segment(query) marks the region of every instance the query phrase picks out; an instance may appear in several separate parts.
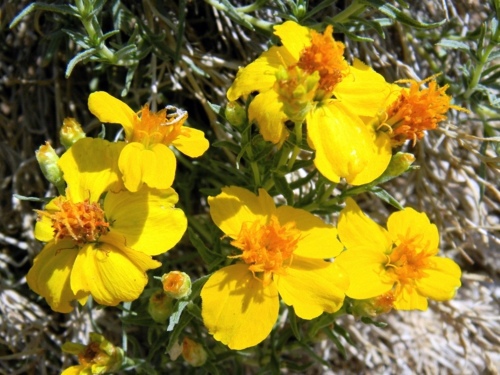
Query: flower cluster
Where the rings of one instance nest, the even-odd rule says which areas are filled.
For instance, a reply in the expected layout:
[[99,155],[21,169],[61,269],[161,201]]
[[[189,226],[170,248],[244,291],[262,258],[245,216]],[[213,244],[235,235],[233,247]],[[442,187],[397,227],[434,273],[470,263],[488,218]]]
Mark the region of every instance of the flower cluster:
[[[162,286],[143,294],[149,298],[147,310],[155,325],[168,325],[168,332],[178,323],[184,308],[202,323],[212,337],[236,351],[258,345],[270,335],[284,311],[306,321],[343,314],[367,317],[398,310],[427,310],[428,300],[445,301],[453,298],[460,284],[461,270],[453,260],[438,256],[440,235],[425,213],[402,207],[388,218],[386,230],[365,215],[352,197],[407,171],[415,156],[396,151],[409,140],[414,144],[428,131],[436,128],[449,109],[465,110],[454,105],[433,77],[422,81],[404,80],[392,83],[356,58],[351,65],[344,57],[345,45],[333,38],[331,25],[321,33],[288,20],[274,29],[282,44],[272,47],[247,66],[240,69],[228,93],[227,119],[243,132],[256,125],[275,164],[259,165],[259,158],[253,158],[251,135],[243,138],[239,158],[251,155],[248,161],[255,179],[242,186],[219,183],[207,200],[212,234],[218,227],[223,235],[209,253],[220,259],[205,266],[215,272],[192,283],[187,273],[175,270],[161,276]],[[171,105],[155,113],[146,105],[137,112],[104,91],[93,92],[88,99],[89,110],[102,122],[122,125],[124,138],[114,142],[87,137],[75,119],[65,119],[60,139],[66,150],[60,158],[48,144],[41,147],[36,157],[46,178],[57,187],[59,194],[38,211],[35,238],[46,243],[26,276],[30,288],[44,298],[53,310],[67,314],[75,308],[75,300],[84,305],[90,296],[100,305],[112,306],[139,298],[148,283],[147,271],[162,266],[155,257],[175,247],[187,229],[188,221],[184,212],[175,206],[180,198],[172,187],[176,172],[176,150],[192,158],[203,156],[209,145],[202,131],[185,126],[188,113]],[[80,364],[67,370],[66,374],[116,370],[123,354],[99,335],[93,334],[90,345],[66,344],[65,350],[78,355]],[[288,185],[285,176],[303,167],[307,180],[330,186],[320,196]],[[203,366],[210,358],[206,346],[185,336],[182,355],[193,366]],[[300,195],[329,200],[338,219],[315,210],[317,202],[294,201]],[[294,163],[300,157],[305,164]],[[409,83],[409,88],[398,85]]]
[[47,169],[67,186],[58,197],[53,199],[38,213],[39,219],[35,228],[35,238],[46,243],[27,275],[28,285],[46,300],[54,311],[69,312],[74,309],[73,300],[84,304],[90,295],[99,304],[113,306],[125,301],[132,301],[138,298],[148,281],[146,271],[158,267],[162,264],[152,258],[169,250],[179,242],[187,227],[187,220],[183,211],[175,207],[179,197],[171,186],[175,173],[175,156],[168,146],[173,144],[188,155],[199,156],[208,149],[208,142],[200,131],[182,126],[188,114],[177,109],[170,114],[170,107],[157,113],[151,113],[146,105],[139,114],[134,113],[126,104],[104,92],[90,94],[89,107],[102,121],[120,123],[125,127],[125,141],[115,142],[86,137],[74,119],[65,120],[61,133],[67,149],[60,159],[46,158],[39,163],[43,166],[50,162],[52,167]]

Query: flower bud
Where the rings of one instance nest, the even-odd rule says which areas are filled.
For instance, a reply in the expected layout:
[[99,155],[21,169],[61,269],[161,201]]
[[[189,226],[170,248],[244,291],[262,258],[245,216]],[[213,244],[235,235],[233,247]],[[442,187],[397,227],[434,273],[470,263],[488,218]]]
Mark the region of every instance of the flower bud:
[[243,126],[247,121],[247,117],[245,109],[238,103],[234,101],[228,103],[225,109],[225,116],[227,120],[230,124],[236,128]]
[[68,149],[75,143],[79,140],[86,137],[86,135],[81,126],[77,120],[73,118],[64,118],[63,125],[60,131],[60,141],[63,146]]
[[163,285],[163,289],[166,294],[170,297],[176,299],[180,299],[188,297],[191,293],[191,282],[190,278],[186,273],[178,271],[172,271],[163,275],[161,279]]
[[393,155],[388,166],[381,176],[375,180],[376,185],[377,184],[385,182],[397,177],[407,171],[415,160],[414,155],[410,153],[398,152]]
[[63,173],[58,164],[59,158],[55,151],[47,141],[44,146],[43,144],[36,152],[36,158],[43,174],[47,180],[55,185],[61,195],[64,191],[65,183],[63,179]]
[[62,347],[63,352],[77,355],[80,365],[71,367],[64,371],[70,373],[91,374],[103,374],[117,371],[122,366],[124,359],[124,354],[122,349],[115,346],[101,335],[96,333],[90,333],[90,341],[88,345],[85,345],[69,342],[64,343]]
[[359,317],[374,317],[381,314],[390,312],[392,310],[395,299],[393,292],[390,291],[382,295],[368,299],[358,300],[353,300],[352,311],[352,315]]
[[163,290],[158,290],[150,297],[148,307],[148,311],[154,321],[160,324],[165,324],[173,312],[173,302],[172,298],[167,295]]
[[195,367],[199,367],[205,364],[207,357],[207,353],[202,345],[186,337],[185,337],[182,344],[182,356],[191,366]]

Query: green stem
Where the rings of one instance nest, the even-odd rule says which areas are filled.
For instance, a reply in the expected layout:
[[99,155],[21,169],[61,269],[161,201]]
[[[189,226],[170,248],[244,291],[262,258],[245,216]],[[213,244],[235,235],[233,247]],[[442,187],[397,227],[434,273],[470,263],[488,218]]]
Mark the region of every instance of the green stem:
[[96,30],[93,21],[95,17],[92,11],[89,11],[82,2],[81,0],[77,0],[76,4],[80,14],[80,18],[83,25],[85,29],[94,48],[96,48],[99,55],[113,64],[116,62],[116,58],[114,54],[104,43],[102,39],[102,30]]
[[465,91],[464,96],[467,100],[474,93],[481,77],[484,69],[488,61],[489,56],[497,45],[497,41],[500,37],[500,27],[497,27],[495,33],[492,37],[488,46],[484,49],[482,54],[480,55],[479,62],[475,68],[473,75],[468,88],[466,92]]
[[287,166],[289,171],[291,171],[295,162],[297,157],[301,150],[302,138],[302,122],[297,122],[296,124],[295,122],[294,133],[295,131],[296,140],[291,158],[290,158]]
[[367,6],[366,4],[361,3],[357,0],[354,0],[348,7],[341,12],[339,13],[331,19],[332,22],[337,23],[343,23],[348,21],[348,20],[352,15],[361,13]]

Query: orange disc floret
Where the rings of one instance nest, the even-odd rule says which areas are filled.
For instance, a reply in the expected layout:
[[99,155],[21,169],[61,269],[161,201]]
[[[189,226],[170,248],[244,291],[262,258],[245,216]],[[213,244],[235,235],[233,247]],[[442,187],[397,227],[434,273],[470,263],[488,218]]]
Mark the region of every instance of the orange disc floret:
[[67,238],[71,238],[79,244],[97,241],[101,235],[106,234],[109,230],[109,224],[105,218],[104,212],[101,208],[98,203],[86,201],[75,203],[63,197],[59,197],[55,203],[59,210],[52,213],[45,211],[36,211],[41,216],[45,216],[51,219],[54,232],[54,237],[56,241]]
[[127,140],[130,142],[140,142],[146,147],[161,143],[168,145],[180,134],[183,125],[188,116],[187,112],[172,106],[168,106],[164,109],[157,112],[151,112],[148,105],[146,104],[139,113],[140,115],[133,127],[133,133],[131,139]]
[[325,30],[323,34],[318,33],[311,29],[311,45],[305,48],[302,52],[297,65],[307,73],[311,74],[317,71],[320,75],[319,88],[325,92],[332,92],[336,84],[340,82],[345,76],[348,69],[348,65],[343,56],[345,45],[341,42],[335,41],[332,35],[333,28],[330,24]]
[[410,243],[403,243],[394,248],[394,249],[389,256],[390,262],[386,266],[387,271],[394,276],[394,278],[398,283],[403,284],[409,283],[413,280],[417,280],[427,276],[425,270],[429,268],[429,254],[416,248],[414,244]]
[[[414,80],[401,80],[397,83],[410,83],[410,89],[401,89],[399,97],[388,107],[387,114],[389,119],[387,122],[392,128],[391,137],[393,146],[398,146],[402,144],[407,140],[412,140],[414,145],[418,139],[422,139],[426,130],[431,130],[436,128],[439,122],[446,120],[446,112],[451,108],[463,111],[467,111],[459,106],[450,105],[451,97],[445,94],[445,92],[449,86],[439,87],[434,79],[437,76],[432,76],[422,81],[418,82]],[[429,81],[428,88],[421,89],[421,86]]]
[[284,225],[280,224],[276,216],[272,215],[269,222],[265,224],[258,221],[243,224],[239,235],[237,239],[231,242],[231,244],[244,252],[238,257],[243,259],[249,265],[249,269],[254,273],[264,272],[263,280],[269,283],[273,273],[280,273],[290,262],[294,251],[300,238],[300,232],[295,228],[295,224],[291,222]]

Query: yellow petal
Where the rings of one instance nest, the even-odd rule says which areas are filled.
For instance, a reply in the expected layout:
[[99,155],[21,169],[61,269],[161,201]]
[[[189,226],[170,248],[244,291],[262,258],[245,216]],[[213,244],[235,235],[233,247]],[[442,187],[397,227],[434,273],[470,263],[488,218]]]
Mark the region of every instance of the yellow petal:
[[278,292],[273,282],[264,288],[262,281],[256,279],[245,264],[235,264],[216,271],[208,280],[201,291],[202,305],[202,315],[204,323],[211,335],[234,350],[241,350],[258,344],[269,335],[278,317],[279,303]]
[[80,375],[83,373],[81,372],[85,370],[89,367],[88,366],[82,365],[75,365],[77,366],[72,366],[64,370],[61,374],[62,375]]
[[402,288],[400,292],[395,296],[395,300],[393,304],[394,308],[398,310],[420,310],[425,311],[428,307],[428,303],[427,298],[419,294],[416,288],[409,284],[405,284]]
[[105,92],[101,91],[90,94],[88,101],[88,105],[90,112],[96,116],[101,122],[121,124],[124,128],[127,140],[131,139],[133,131],[134,125],[139,120],[137,115],[127,104]]
[[139,297],[148,281],[146,271],[162,265],[146,254],[124,247],[118,248],[106,242],[106,236],[102,236],[99,245],[87,244],[83,246],[75,260],[71,277],[71,290],[78,292],[83,291],[91,294],[97,303],[110,306],[114,306],[121,302],[134,300]]
[[343,250],[343,246],[337,238],[337,229],[331,225],[327,224],[321,219],[306,211],[288,206],[282,206],[277,209],[276,214],[281,225],[291,222],[294,222],[297,229],[301,232],[301,236],[294,254],[300,256],[317,259],[325,259],[335,257]]
[[109,234],[114,236],[121,244],[149,255],[158,255],[170,249],[178,243],[187,228],[187,220],[183,211],[174,207],[178,199],[177,193],[172,189],[162,190],[150,189],[145,186],[136,193],[125,191],[117,193],[107,193],[104,203],[104,209],[108,220],[111,224],[111,230]]
[[150,149],[146,149],[142,143],[132,142],[125,146],[120,155],[118,162],[119,168],[123,175],[123,181],[128,191],[136,192],[141,188],[143,183],[147,184],[150,188],[167,189],[172,185],[175,176],[176,166],[175,154],[165,145],[161,144],[155,144]]
[[250,104],[248,112],[249,114],[249,120],[257,124],[260,132],[264,139],[273,143],[281,145],[288,136],[288,131],[283,123],[288,119],[283,110],[283,105],[280,101],[277,92],[273,90],[269,90],[256,96]]
[[419,294],[437,301],[446,301],[452,299],[455,295],[456,291],[461,285],[460,276],[461,278],[461,271],[459,266],[451,259],[438,257],[431,257],[431,267],[425,269],[425,274],[428,276],[416,281],[416,288]]
[[209,142],[205,137],[204,132],[196,129],[186,127],[182,127],[181,132],[172,142],[171,144],[175,147],[181,152],[186,155],[194,158],[203,155],[209,146]]
[[380,132],[377,134],[372,136],[373,143],[371,143],[372,148],[370,151],[371,155],[368,159],[369,161],[367,166],[350,179],[346,178],[347,182],[355,186],[362,185],[373,181],[382,175],[382,174],[387,168],[390,162],[392,155],[392,149],[390,137],[385,132]]
[[398,91],[397,87],[386,82],[384,77],[356,58],[353,65],[350,68],[350,74],[337,84],[333,92],[336,98],[349,110],[359,116],[367,116],[372,117],[378,114],[387,104],[389,100],[393,100],[393,92]]
[[231,101],[235,101],[241,97],[245,97],[254,91],[263,92],[270,90],[276,81],[276,73],[279,66],[283,65],[284,58],[290,60],[289,53],[282,47],[271,47],[269,50],[263,53],[253,62],[243,68],[240,68],[234,82],[227,92],[227,98]]
[[285,274],[281,275],[275,275],[276,284],[280,295],[286,304],[294,307],[295,312],[301,319],[312,319],[320,315],[324,312],[331,313],[338,311],[342,306],[349,281],[347,275],[341,268],[334,264],[322,260],[310,259],[294,256],[292,264],[285,269]]
[[78,253],[78,249],[75,243],[70,240],[61,240],[56,244],[52,241],[47,244],[35,259],[32,267],[26,276],[28,284],[33,291],[45,298],[47,302],[54,311],[65,313],[71,312],[73,309],[72,301],[85,297],[85,293],[80,292],[76,294],[70,289],[70,276],[72,271],[73,265]]
[[300,59],[301,53],[306,47],[310,46],[311,42],[310,32],[308,28],[300,25],[295,22],[291,21],[287,21],[282,24],[274,27],[275,32],[273,33],[280,38],[283,45],[291,55],[295,63]]
[[232,238],[237,238],[241,230],[243,222],[253,222],[259,220],[266,223],[269,216],[277,211],[272,197],[263,189],[259,189],[259,196],[258,196],[246,189],[238,187],[232,186],[222,188],[222,193],[214,197],[209,197],[208,201],[210,208],[210,214],[215,224],[227,235]]
[[339,182],[341,178],[345,178],[349,184],[359,185],[371,182],[383,173],[389,163],[392,153],[389,138],[385,136],[377,139],[374,131],[366,126],[359,117],[347,111],[342,104],[336,101],[332,101],[326,105],[320,107],[308,114],[307,121],[308,141],[316,151],[314,162],[319,171],[327,178],[334,182]]
[[364,214],[356,203],[352,198],[347,198],[345,208],[341,211],[338,224],[338,229],[340,240],[348,250],[354,247],[361,246],[374,249],[382,254],[391,252],[393,243],[390,236],[387,231]]
[[438,253],[439,239],[439,235],[437,227],[429,221],[429,219],[425,213],[418,212],[411,208],[405,208],[404,210],[392,213],[387,222],[387,227],[391,236],[396,244],[403,242],[408,243],[412,243],[416,249],[420,249],[430,255],[434,255]]
[[384,267],[387,262],[387,258],[380,249],[362,246],[347,249],[343,252],[335,259],[335,263],[343,269],[348,275],[350,283],[345,295],[355,299],[365,299],[379,296],[392,289],[394,282],[387,274]]
[[121,142],[112,143],[102,139],[92,138],[82,138],[74,144],[64,153],[60,159],[59,164],[64,173],[64,178],[67,183],[73,202],[77,203],[89,199],[94,202],[98,200],[103,192],[109,190],[119,190],[121,185],[121,175],[118,169],[118,157],[125,143]]
[[[36,239],[43,242],[48,242],[54,239],[54,229],[52,225],[52,221],[48,216],[39,215],[36,222],[34,234]],[[45,206],[43,211],[47,211],[51,213],[59,210],[56,203],[60,198],[54,198]]]

